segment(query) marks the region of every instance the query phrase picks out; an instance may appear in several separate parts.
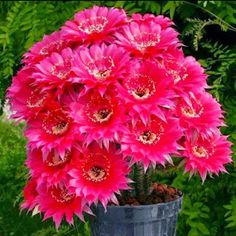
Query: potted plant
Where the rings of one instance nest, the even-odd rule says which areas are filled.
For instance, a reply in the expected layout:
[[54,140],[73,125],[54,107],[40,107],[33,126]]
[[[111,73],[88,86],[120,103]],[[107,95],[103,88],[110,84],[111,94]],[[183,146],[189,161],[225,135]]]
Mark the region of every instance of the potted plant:
[[110,235],[115,236],[174,235],[178,213],[181,207],[182,195],[180,191],[169,186],[153,183],[150,177],[156,168],[177,164],[192,175],[198,172],[204,182],[208,173],[217,175],[221,172],[226,172],[224,165],[231,162],[231,144],[218,128],[224,125],[223,114],[219,103],[207,91],[207,77],[201,65],[191,56],[185,57],[176,31],[173,27],[173,22],[167,17],[161,16],[133,14],[129,18],[123,9],[95,7],[76,13],[74,19],[67,21],[60,30],[44,37],[41,42],[37,42],[24,56],[23,61],[24,65],[13,79],[7,95],[9,99],[14,119],[26,121],[25,135],[28,139],[26,164],[30,172],[30,178],[24,190],[24,201],[21,208],[37,213],[42,213],[45,219],[52,218],[58,229],[63,218],[70,224],[73,224],[73,217],[78,216],[82,221],[84,212],[92,215],[92,236]]

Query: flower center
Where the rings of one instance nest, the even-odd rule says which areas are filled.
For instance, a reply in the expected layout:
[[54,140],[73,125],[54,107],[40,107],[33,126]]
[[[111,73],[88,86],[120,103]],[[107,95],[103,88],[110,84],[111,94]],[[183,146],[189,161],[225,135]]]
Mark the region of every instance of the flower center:
[[52,126],[52,133],[56,135],[64,133],[68,128],[68,123],[64,121],[60,121],[62,122],[58,122],[55,126]]
[[56,153],[51,153],[47,156],[46,163],[48,166],[52,167],[56,167],[61,166],[65,164],[70,161],[71,157],[71,152],[67,151],[62,159],[62,157],[61,157]]
[[101,167],[97,166],[93,166],[89,171],[88,169],[87,175],[88,179],[93,182],[100,182],[106,179],[106,170],[105,170]]
[[144,144],[153,144],[157,142],[158,140],[159,142],[160,137],[159,137],[154,133],[150,131],[145,131],[143,132],[142,132],[138,138],[138,140]]
[[39,93],[35,92],[31,92],[31,94],[26,103],[26,106],[29,108],[39,108],[44,104],[46,97],[46,95],[43,95]]
[[134,38],[133,42],[136,48],[140,51],[144,51],[149,47],[153,47],[157,45],[160,41],[160,35],[152,33],[144,32],[140,34],[134,36]]
[[106,17],[102,16],[98,16],[96,17],[91,17],[80,22],[79,26],[78,24],[78,29],[87,34],[98,33],[102,32],[103,31],[105,26],[107,25],[108,21]]
[[195,146],[192,148],[193,150],[194,155],[200,158],[208,158],[208,152],[204,147],[200,146]]
[[182,66],[184,65],[179,65],[183,67],[182,71],[178,72],[180,71],[172,70],[170,70],[169,73],[173,78],[174,80],[174,84],[176,84],[181,80],[185,80],[188,76],[189,75],[185,72],[187,71],[185,67]]
[[71,63],[69,59],[68,59],[61,63],[58,63],[52,66],[51,69],[51,75],[55,76],[60,79],[62,80],[67,79],[71,72]]
[[53,198],[59,203],[67,203],[71,201],[75,198],[75,194],[73,194],[69,193],[67,189],[63,186],[59,186],[57,187],[53,187],[50,189],[50,193],[52,197]]
[[148,145],[150,145],[158,143],[164,133],[164,129],[163,125],[164,125],[162,121],[155,117],[151,117],[151,119],[149,123],[148,124],[144,124],[141,120],[138,121],[133,129],[133,131],[136,137],[136,141],[137,140],[143,144]]
[[96,122],[101,123],[108,121],[111,117],[113,113],[113,111],[109,109],[101,109],[99,110],[93,114],[92,121]]
[[110,163],[110,161],[108,157],[100,153],[93,153],[88,156],[88,158],[82,163],[81,167],[83,175],[84,178],[89,181],[97,183],[100,182],[105,181],[109,175],[111,166]]
[[126,82],[125,85],[128,90],[129,93],[136,99],[140,100],[144,100],[152,96],[156,91],[156,87],[154,82],[153,79],[145,75],[139,74],[137,74]]
[[56,114],[49,112],[46,116],[43,122],[42,126],[46,133],[54,135],[61,135],[65,133],[68,130],[69,126],[69,121],[67,117],[63,113],[61,114]]
[[190,107],[182,107],[181,110],[183,115],[184,115],[188,117],[197,117],[198,115],[194,109]]
[[150,90],[148,88],[142,87],[138,87],[136,90],[132,91],[132,96],[133,94],[134,98],[139,99],[145,99],[149,97],[150,95]]
[[204,109],[200,102],[195,100],[196,99],[192,100],[193,107],[189,106],[185,106],[185,104],[182,108],[181,106],[181,110],[182,114],[186,116],[186,117],[193,118],[200,117],[204,110]]
[[113,67],[115,66],[114,63],[113,59],[110,57],[102,57],[101,59],[93,61],[87,64],[87,69],[89,74],[94,76],[97,80],[106,80],[111,74]]

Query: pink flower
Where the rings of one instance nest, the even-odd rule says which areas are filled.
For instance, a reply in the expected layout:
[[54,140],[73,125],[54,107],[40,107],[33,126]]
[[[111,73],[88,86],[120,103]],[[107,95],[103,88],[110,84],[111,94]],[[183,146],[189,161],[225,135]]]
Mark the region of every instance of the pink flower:
[[206,88],[208,88],[208,86],[206,82],[207,76],[204,72],[204,70],[201,66],[199,62],[197,62],[195,58],[191,56],[185,57],[184,56],[182,49],[171,48],[169,52],[169,57],[163,60],[164,65],[167,72],[171,77],[174,82],[175,86],[175,90],[181,95],[183,95],[182,93],[187,91],[191,91],[196,92],[202,91]]
[[196,94],[190,93],[188,97],[180,98],[176,105],[176,113],[178,117],[180,122],[180,126],[188,130],[192,130],[196,129],[200,132],[204,133],[204,135],[210,134],[211,129],[215,129],[217,127],[224,125],[223,118],[223,112],[220,105],[212,96],[212,95],[206,92],[197,93]]
[[116,84],[118,80],[123,78],[127,71],[129,64],[129,55],[124,49],[113,44],[109,46],[102,44],[101,46],[97,45],[94,45],[89,48],[84,47],[77,50],[77,56],[75,56],[75,61],[74,65],[73,70],[78,77],[80,82],[85,84],[85,87],[88,89],[97,86],[97,89],[103,94],[107,87],[110,83]]
[[33,210],[36,206],[37,202],[36,203],[36,198],[38,194],[36,189],[37,187],[37,179],[31,178],[28,182],[26,186],[24,188],[23,192],[24,200],[22,204],[21,205],[21,210],[26,209],[30,210],[29,211]]
[[54,52],[60,53],[65,47],[69,46],[69,41],[62,38],[62,35],[60,31],[58,32],[54,32],[50,35],[46,35],[44,36],[42,41],[36,43],[30,48],[29,52],[25,53],[24,56],[23,62],[28,65],[35,64],[39,62],[43,59],[49,56]]
[[66,150],[70,150],[73,145],[73,143],[80,140],[81,136],[79,132],[77,124],[68,116],[68,112],[61,107],[56,104],[49,104],[48,109],[41,113],[38,119],[32,120],[28,123],[28,126],[25,132],[25,136],[29,139],[29,147],[33,148],[41,148],[42,151],[46,153],[50,152],[54,147],[60,155],[64,155]]
[[136,23],[151,22],[151,21],[161,26],[162,29],[165,29],[169,27],[174,24],[171,20],[171,19],[162,15],[154,16],[156,15],[150,14],[146,14],[142,15],[138,13],[134,13],[133,15],[132,13],[131,21],[138,22]]
[[122,86],[118,87],[120,95],[125,101],[128,107],[129,113],[134,118],[133,114],[138,113],[141,118],[144,122],[148,119],[150,115],[155,115],[160,117],[164,119],[164,115],[162,109],[159,107],[173,108],[174,104],[172,100],[175,94],[171,88],[172,80],[166,75],[166,71],[160,68],[156,63],[146,62],[140,63],[136,60],[133,64],[129,74],[122,82]]
[[49,185],[57,185],[62,179],[66,179],[69,170],[71,170],[78,161],[80,157],[81,153],[77,150],[78,149],[74,147],[70,149],[72,150],[66,150],[64,154],[65,155],[61,155],[56,151],[58,150],[53,149],[48,153],[43,152],[39,149],[29,150],[28,154],[28,158],[26,162],[27,166],[30,170],[31,176],[38,179],[38,184],[42,183],[42,182]]
[[41,184],[38,188],[38,195],[36,200],[39,207],[40,212],[44,213],[44,220],[52,217],[57,229],[59,227],[64,216],[68,224],[73,224],[73,215],[78,216],[83,221],[83,212],[88,212],[86,213],[92,214],[86,203],[85,199],[80,196],[77,196],[73,193],[68,190],[64,183],[59,184],[54,186],[48,187],[44,184]]
[[166,123],[162,120],[155,116],[151,116],[149,122],[145,125],[141,120],[137,121],[134,125],[129,124],[129,131],[122,136],[121,145],[121,150],[123,154],[132,158],[132,162],[138,162],[143,163],[144,167],[146,168],[151,164],[155,165],[158,164],[164,165],[166,161],[172,163],[171,159],[170,154],[177,153],[178,146],[177,141],[181,138],[182,134],[181,130],[178,124],[178,120],[174,118],[169,115],[166,115]]
[[67,84],[79,82],[72,70],[72,61],[74,57],[74,55],[73,51],[69,48],[64,48],[61,53],[52,53],[52,55],[43,60],[38,64],[35,66],[36,70],[33,74],[33,78],[35,79],[35,83],[43,90],[49,90],[57,88],[57,94],[62,94],[63,90]]
[[139,22],[131,21],[129,24],[122,27],[123,32],[118,32],[114,35],[118,38],[117,39],[116,43],[122,46],[136,56],[143,57],[157,57],[164,56],[165,52],[170,46],[175,45],[180,45],[177,37],[178,33],[174,29],[169,27],[163,30],[160,25],[152,21],[144,22]]
[[102,7],[94,6],[93,8],[82,11],[76,14],[74,20],[66,22],[64,27],[63,25],[62,30],[65,39],[80,42],[86,42],[90,43],[93,42],[106,41],[111,42],[113,39],[112,34],[118,30],[120,26],[125,24],[127,22],[127,18],[124,10],[113,8]]
[[186,136],[186,140],[184,145],[185,149],[182,156],[186,156],[185,161],[186,162],[185,171],[188,172],[192,175],[198,171],[203,181],[206,179],[207,173],[214,174],[219,174],[219,172],[227,172],[224,165],[232,162],[231,155],[232,152],[230,148],[232,144],[227,140],[227,136],[220,135],[220,132],[216,130],[211,136],[207,138],[203,138],[200,134],[194,133]]
[[10,101],[11,109],[14,113],[13,112],[12,118],[19,120],[28,120],[34,118],[36,118],[39,113],[44,109],[45,105],[52,97],[51,93],[46,93],[42,91],[33,85],[34,81],[32,77],[33,69],[31,68],[22,68],[18,73],[13,79],[12,85],[8,88],[7,95]]
[[77,195],[82,195],[91,203],[99,201],[106,207],[109,201],[118,204],[115,193],[119,193],[120,190],[128,189],[129,188],[128,184],[129,180],[127,178],[129,171],[126,160],[122,159],[122,155],[118,154],[114,144],[110,144],[109,150],[104,149],[99,147],[97,144],[93,143],[93,144],[83,151],[83,158],[80,159],[80,162],[77,167],[69,172],[72,178],[70,182],[70,186],[74,188]]
[[78,125],[79,131],[85,135],[84,140],[85,143],[88,144],[95,140],[100,143],[104,143],[105,146],[108,147],[109,141],[119,141],[119,135],[122,134],[125,128],[124,123],[126,119],[124,110],[125,108],[117,97],[115,97],[116,91],[111,89],[106,91],[108,92],[102,97],[97,90],[92,90],[82,97],[78,103],[73,103],[70,105],[71,111],[70,115],[75,121]]

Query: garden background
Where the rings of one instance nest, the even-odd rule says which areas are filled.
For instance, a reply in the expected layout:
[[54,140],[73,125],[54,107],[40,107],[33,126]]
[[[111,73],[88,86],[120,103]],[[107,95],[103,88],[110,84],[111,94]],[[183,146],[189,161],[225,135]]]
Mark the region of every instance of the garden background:
[[[58,29],[67,19],[72,18],[74,13],[94,5],[104,5],[124,8],[130,14],[135,12],[146,13],[163,14],[173,19],[176,28],[180,33],[180,37],[185,46],[184,50],[186,55],[194,55],[206,69],[208,76],[208,83],[211,87],[211,93],[221,102],[226,113],[226,121],[228,126],[221,131],[226,134],[230,134],[230,140],[236,145],[236,1],[46,1],[42,2],[36,1],[0,1],[0,97],[1,101],[0,134],[0,236],[29,236],[44,236],[65,235],[89,236],[89,224],[76,221],[74,228],[63,225],[57,232],[50,220],[41,224],[41,216],[37,215],[33,217],[25,212],[20,213],[19,206],[22,200],[22,189],[28,176],[24,165],[25,155],[25,140],[22,135],[23,123],[19,126],[8,120],[6,114],[2,114],[5,92],[11,82],[11,78],[21,66],[20,60],[23,53],[35,42],[41,40],[44,34],[49,34]],[[189,180],[189,175],[182,175],[182,170],[174,168],[158,171],[155,180],[159,182],[170,184],[184,191],[184,203],[178,226],[177,236],[236,236],[236,163],[227,167],[229,174],[223,174],[218,177],[208,178],[203,185],[198,175]],[[235,153],[233,157],[236,160]]]

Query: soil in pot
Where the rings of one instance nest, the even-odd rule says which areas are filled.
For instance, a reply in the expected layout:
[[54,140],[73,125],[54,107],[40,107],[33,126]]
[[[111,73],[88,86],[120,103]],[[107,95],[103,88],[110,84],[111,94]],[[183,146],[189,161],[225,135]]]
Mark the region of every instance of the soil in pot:
[[182,194],[179,190],[165,184],[157,183],[153,183],[151,189],[150,193],[148,195],[140,194],[138,197],[134,197],[129,194],[125,194],[122,196],[118,196],[119,205],[123,206],[126,205],[136,206],[139,205],[147,205],[160,203],[164,203],[168,202],[173,201],[179,198]]

